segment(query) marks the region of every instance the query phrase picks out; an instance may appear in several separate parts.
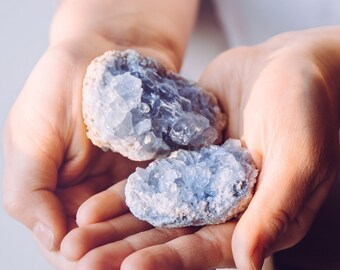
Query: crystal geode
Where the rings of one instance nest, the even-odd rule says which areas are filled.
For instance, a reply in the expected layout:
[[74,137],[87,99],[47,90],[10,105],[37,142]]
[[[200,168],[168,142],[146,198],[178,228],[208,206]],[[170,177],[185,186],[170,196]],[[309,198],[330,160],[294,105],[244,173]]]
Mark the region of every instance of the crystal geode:
[[146,169],[138,168],[128,179],[125,189],[126,202],[132,213],[138,218],[146,221],[155,226],[175,227],[194,226],[223,223],[245,210],[252,197],[256,181],[257,171],[248,150],[242,148],[239,140],[228,140],[221,146],[214,145],[205,147],[198,151],[179,150],[173,153],[167,158],[160,158],[149,164]]
[[183,78],[177,74],[168,71],[162,65],[151,58],[144,57],[132,50],[124,51],[109,51],[93,60],[87,70],[83,86],[83,111],[84,121],[88,129],[88,136],[94,144],[105,150],[110,149],[114,152],[118,152],[132,160],[148,160],[178,149],[197,149],[217,142],[226,121],[225,116],[221,113],[216,100],[211,94],[203,91],[199,85]]

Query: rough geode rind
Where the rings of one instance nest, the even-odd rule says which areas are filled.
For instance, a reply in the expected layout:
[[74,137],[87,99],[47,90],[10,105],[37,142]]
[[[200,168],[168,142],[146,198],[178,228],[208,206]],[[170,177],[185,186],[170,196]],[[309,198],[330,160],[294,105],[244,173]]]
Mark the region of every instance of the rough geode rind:
[[166,158],[160,158],[150,163],[146,169],[138,168],[128,179],[125,189],[126,202],[132,213],[138,218],[158,227],[172,227],[197,226],[223,223],[244,211],[252,198],[256,181],[257,171],[249,152],[243,148],[238,140],[228,140],[221,146],[214,145],[203,148],[199,151],[178,150]]
[[221,113],[216,100],[211,94],[203,91],[199,85],[183,78],[177,74],[167,71],[165,67],[151,58],[142,56],[132,49],[124,51],[109,51],[93,60],[87,70],[83,85],[83,117],[88,130],[87,134],[93,143],[105,150],[110,149],[114,152],[118,152],[132,160],[149,160],[178,149],[197,149],[215,143],[220,136],[226,121],[225,115]]

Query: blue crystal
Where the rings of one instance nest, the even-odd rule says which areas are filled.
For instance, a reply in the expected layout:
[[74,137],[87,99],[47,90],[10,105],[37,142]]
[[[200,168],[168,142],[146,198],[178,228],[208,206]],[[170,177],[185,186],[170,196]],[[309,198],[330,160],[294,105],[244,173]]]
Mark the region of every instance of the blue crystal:
[[[169,71],[162,65],[153,59],[143,56],[132,50],[108,52],[94,61],[89,67],[85,80],[83,95],[83,109],[84,119],[89,131],[88,135],[94,143],[103,148],[117,151],[131,159],[140,160],[147,160],[178,149],[197,149],[217,142],[226,123],[226,119],[219,107],[215,97],[205,91],[197,84],[187,80],[179,75]],[[144,144],[144,141],[155,137],[157,142]],[[127,128],[122,125],[132,125],[135,133],[131,134],[131,128]],[[141,123],[148,124],[145,128],[141,127]],[[123,121],[124,116],[129,117],[128,121]],[[137,89],[141,86],[141,94]],[[104,127],[100,119],[104,119]],[[124,134],[125,129],[128,133]]]
[[145,169],[138,168],[129,178],[125,190],[126,202],[132,213],[140,219],[146,221],[155,226],[175,227],[192,226],[197,226],[222,223],[245,210],[252,197],[256,181],[257,171],[248,151],[242,148],[238,140],[228,140],[221,146],[214,145],[202,148],[198,151],[178,150],[166,158],[160,158],[154,161]]

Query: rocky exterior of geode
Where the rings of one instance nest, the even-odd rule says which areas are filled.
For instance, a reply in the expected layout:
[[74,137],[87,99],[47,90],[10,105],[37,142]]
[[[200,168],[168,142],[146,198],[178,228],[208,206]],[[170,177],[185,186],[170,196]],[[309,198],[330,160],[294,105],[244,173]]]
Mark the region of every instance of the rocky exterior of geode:
[[197,149],[215,143],[220,136],[226,121],[225,116],[221,113],[216,100],[211,94],[203,91],[199,85],[183,78],[177,74],[167,71],[162,65],[151,58],[144,57],[132,50],[124,51],[109,51],[93,60],[87,70],[83,85],[83,117],[88,130],[87,134],[93,143],[105,150],[110,149],[114,152],[118,152],[132,160],[149,160],[178,149]]
[[150,163],[146,169],[138,168],[128,179],[125,189],[126,203],[136,217],[158,227],[172,227],[195,226],[224,223],[245,210],[253,196],[257,174],[256,168],[248,151],[242,148],[239,140],[228,140],[221,146],[214,145],[205,147],[198,151],[179,150],[173,153],[167,158],[160,158]]

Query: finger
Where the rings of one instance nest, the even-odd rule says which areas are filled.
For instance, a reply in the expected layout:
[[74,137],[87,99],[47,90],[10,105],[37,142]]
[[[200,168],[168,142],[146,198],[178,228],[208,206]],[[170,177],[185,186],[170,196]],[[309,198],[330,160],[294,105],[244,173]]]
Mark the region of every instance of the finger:
[[[62,98],[56,98],[55,91],[69,89],[69,81],[64,78],[72,78],[68,68],[55,64],[60,60],[59,57],[49,57],[46,53],[34,69],[24,87],[12,109],[4,129],[4,155],[5,159],[4,170],[4,203],[7,210],[12,216],[32,230],[43,245],[49,250],[57,249],[66,231],[66,220],[63,212],[63,208],[58,199],[54,194],[57,181],[58,168],[62,162],[65,148],[63,133],[69,132],[66,123],[66,110]],[[54,74],[54,76],[41,76],[41,74]],[[54,71],[57,66],[58,73]],[[69,68],[69,63],[64,64]]]
[[125,198],[124,189],[126,184],[126,180],[119,182],[108,189],[102,192],[95,195],[83,203],[80,207],[77,213],[77,225],[81,226],[104,221],[110,219],[114,217],[128,212],[128,208],[125,203]]
[[320,202],[324,201],[332,184],[332,181],[325,181],[320,184],[304,203],[303,207],[296,218],[289,225],[287,229],[277,240],[270,248],[267,254],[272,254],[277,251],[284,249],[286,247],[290,247],[301,240],[309,229],[322,204]]
[[61,251],[66,258],[70,260],[78,260],[89,251],[100,246],[113,242],[120,240],[130,235],[132,235],[142,231],[148,230],[153,227],[149,224],[139,220],[129,213],[108,221],[100,223],[93,224],[76,229],[70,232],[65,238],[62,243],[61,247]]
[[[98,270],[105,269],[120,269],[121,264],[125,258],[137,250],[139,250],[154,245],[162,244],[181,236],[192,233],[199,228],[188,228],[171,229],[163,228],[156,228],[130,236],[120,241],[102,246],[92,250],[79,260],[77,267],[78,270],[94,269]],[[140,269],[138,265],[134,269]],[[158,268],[150,268],[154,270]]]
[[[295,160],[294,155],[284,154],[276,148],[275,155],[269,154],[264,162],[257,189],[255,195],[248,208],[236,226],[232,241],[232,245],[233,253],[236,265],[239,269],[260,269],[266,256],[270,255],[272,252],[292,246],[302,239],[309,227],[327,193],[332,182],[326,180],[328,176],[325,175],[321,176],[325,182],[324,188],[320,189],[318,195],[312,198],[319,186],[318,183],[320,176],[315,175],[315,171],[319,171],[317,163],[304,160]],[[305,163],[314,169],[306,168]],[[302,155],[307,157],[312,155]],[[291,227],[293,223],[296,227]]]
[[[244,112],[244,137],[249,149],[255,149],[263,155],[261,172],[254,198],[235,229],[233,240],[233,252],[237,267],[243,269],[260,268],[266,255],[272,253],[275,247],[279,249],[287,248],[297,243],[307,232],[333,181],[337,165],[337,149],[331,146],[335,145],[332,119],[329,107],[321,90],[325,87],[317,80],[303,80],[291,73],[293,80],[284,81],[273,90],[272,79],[269,73],[262,82],[258,81],[253,90],[257,94],[252,101],[248,100],[248,105],[256,108],[261,117],[257,116],[247,106]],[[298,224],[300,235],[292,234],[286,234],[294,223]],[[313,201],[309,199],[316,194],[323,182],[325,184]],[[254,127],[253,123],[257,124],[258,131],[254,133]],[[271,104],[263,104],[269,100],[264,97],[270,97]],[[323,119],[329,119],[329,123],[324,123]],[[275,74],[279,73],[275,64]],[[307,207],[310,214],[306,216]]]
[[39,241],[47,250],[55,250],[59,248],[59,245],[66,232],[66,221],[62,205],[54,193],[57,173],[57,166],[53,160],[37,149],[29,149],[21,148],[20,145],[16,147],[9,147],[10,142],[5,148],[4,185],[4,205],[9,214],[32,230]]
[[200,230],[193,234],[183,236],[163,244],[149,247],[136,252],[125,259],[122,265],[121,269],[125,270],[136,269],[137,266],[140,270],[155,269],[171,270],[180,269],[192,270],[203,269],[209,269],[227,267],[233,267],[234,265],[231,249],[231,239],[235,224],[234,222],[229,222],[224,224],[208,226],[204,227]]
[[44,256],[50,264],[51,265],[53,266],[53,269],[68,270],[75,270],[76,268],[76,262],[67,260],[61,253],[60,251],[50,252],[49,251],[45,249],[41,249],[41,251]]
[[64,204],[65,213],[69,216],[75,218],[78,210],[80,206],[87,200],[96,194],[106,189],[112,185],[112,178],[110,174],[102,174],[104,175],[99,175],[88,177],[81,182],[73,186],[63,187],[57,189],[56,194]]

